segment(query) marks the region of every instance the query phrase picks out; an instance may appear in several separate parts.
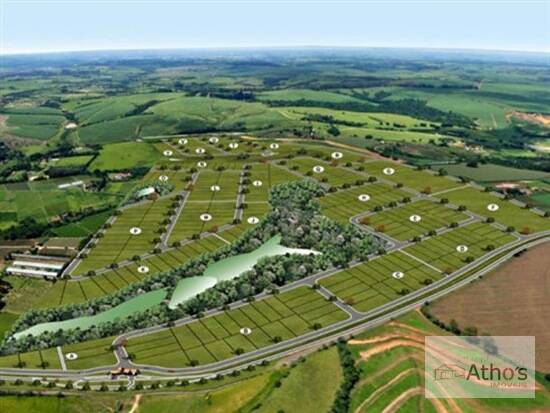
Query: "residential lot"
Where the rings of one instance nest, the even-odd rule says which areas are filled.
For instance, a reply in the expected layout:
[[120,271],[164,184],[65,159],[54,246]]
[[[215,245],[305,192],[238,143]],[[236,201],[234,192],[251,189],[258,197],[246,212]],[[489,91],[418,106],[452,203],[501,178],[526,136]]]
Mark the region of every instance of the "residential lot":
[[[272,344],[281,340],[286,340],[346,319],[348,315],[315,291],[306,287],[300,287],[287,292],[254,302],[218,315],[198,320],[180,327],[171,328],[161,332],[140,337],[129,340],[127,349],[132,356],[132,360],[139,364],[152,364],[170,367],[183,367],[196,363],[205,364],[226,359],[242,352],[249,352]],[[240,332],[244,327],[252,330],[248,335]]]
[[442,277],[441,272],[437,271],[406,254],[397,251],[387,255],[334,274],[320,280],[320,284],[332,293],[357,310],[363,312],[370,310],[397,298],[406,291],[411,292]]

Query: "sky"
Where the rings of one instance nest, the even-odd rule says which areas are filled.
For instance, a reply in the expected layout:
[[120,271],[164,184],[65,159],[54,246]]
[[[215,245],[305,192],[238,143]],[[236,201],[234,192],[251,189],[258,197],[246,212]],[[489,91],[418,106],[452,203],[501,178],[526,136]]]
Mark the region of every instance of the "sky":
[[76,0],[64,1],[36,0],[0,0],[0,53],[5,54],[58,51],[175,48],[322,46],[459,48],[550,52],[550,0],[538,1],[445,1],[418,1],[408,0],[394,1],[344,0],[340,1],[276,0],[231,0],[175,1]]

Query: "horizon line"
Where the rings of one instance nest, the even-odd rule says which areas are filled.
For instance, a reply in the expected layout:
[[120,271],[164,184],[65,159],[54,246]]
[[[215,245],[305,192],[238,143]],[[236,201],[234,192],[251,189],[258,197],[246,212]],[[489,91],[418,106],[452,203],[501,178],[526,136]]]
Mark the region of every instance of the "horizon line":
[[193,46],[171,47],[127,48],[126,47],[116,48],[65,49],[33,50],[8,51],[0,50],[0,56],[24,56],[54,54],[71,54],[92,52],[143,51],[164,51],[205,50],[255,50],[262,49],[266,50],[275,49],[363,49],[415,50],[436,51],[459,52],[482,52],[505,53],[518,53],[529,54],[550,55],[550,49],[545,50],[525,49],[506,49],[495,47],[473,47],[463,46],[459,47],[449,46],[434,47],[430,46],[401,46],[347,45],[233,45],[227,46]]

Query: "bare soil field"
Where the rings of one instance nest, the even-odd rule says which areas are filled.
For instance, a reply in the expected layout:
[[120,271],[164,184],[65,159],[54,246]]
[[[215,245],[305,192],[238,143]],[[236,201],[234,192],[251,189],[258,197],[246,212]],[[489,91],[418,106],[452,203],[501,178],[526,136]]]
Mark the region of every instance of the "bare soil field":
[[482,279],[432,304],[431,311],[433,315],[447,324],[453,318],[457,321],[460,328],[474,326],[478,328],[478,334],[487,333],[493,335],[523,335],[536,337],[536,366],[538,370],[546,373],[550,372],[550,328],[548,328],[548,315],[550,311],[550,243],[546,243],[526,252],[522,255],[513,259]]
[[522,120],[530,122],[539,124],[545,126],[550,126],[550,115],[534,113],[529,113],[519,112],[515,111],[517,112],[512,112],[510,115]]

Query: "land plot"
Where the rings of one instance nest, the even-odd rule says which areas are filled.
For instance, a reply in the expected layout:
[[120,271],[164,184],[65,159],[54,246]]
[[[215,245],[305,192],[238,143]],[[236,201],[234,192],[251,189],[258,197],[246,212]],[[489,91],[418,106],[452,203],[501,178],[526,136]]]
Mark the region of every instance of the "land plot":
[[186,172],[182,171],[164,170],[160,170],[151,170],[142,180],[144,184],[150,184],[160,182],[164,182],[168,184],[173,186],[175,191],[181,191],[187,188],[190,179],[193,174]]
[[[363,165],[367,173],[396,183],[400,183],[407,187],[415,190],[433,194],[442,191],[461,186],[462,184],[450,178],[440,176],[424,171],[420,171],[394,163],[385,161],[368,162]],[[388,168],[392,169],[393,173],[389,174],[390,170]]]
[[115,337],[108,337],[106,338],[62,346],[62,351],[64,355],[71,353],[75,353],[78,357],[74,360],[70,360],[66,358],[66,364],[68,369],[75,370],[86,369],[101,366],[115,365],[116,361],[111,345]]
[[215,236],[208,236],[185,244],[179,247],[169,250],[132,264],[107,271],[101,274],[79,280],[61,280],[54,284],[43,293],[37,307],[48,307],[80,303],[107,295],[145,278],[182,265],[189,260],[202,254],[214,251],[226,244]]
[[267,202],[269,197],[269,193],[272,187],[279,184],[300,179],[300,178],[284,169],[273,164],[269,163],[260,163],[256,164],[253,164],[248,171],[249,175],[247,178],[247,191],[245,199],[247,203],[256,202]]
[[[192,322],[186,325],[129,340],[127,348],[136,363],[159,365],[173,367],[183,367],[194,363],[205,364],[226,359],[242,352],[249,352],[272,344],[280,340],[286,340],[306,333],[316,328],[324,327],[346,319],[348,315],[316,292],[306,287],[300,287],[293,290],[236,308],[214,316]],[[247,335],[240,331],[244,328],[250,329]]]
[[155,244],[155,238],[159,236],[166,226],[163,222],[167,217],[173,201],[172,199],[164,199],[156,201],[149,202],[124,210],[122,215],[118,216],[111,228],[107,229],[103,237],[98,239],[97,244],[75,269],[74,274],[83,274],[90,270],[104,267],[110,264],[115,263],[152,250]]
[[[385,184],[375,183],[362,186],[346,190],[342,190],[334,193],[330,193],[320,199],[323,214],[342,223],[347,223],[351,217],[370,210],[378,206],[385,206],[392,202],[397,202],[406,197],[410,197],[410,193],[397,189]],[[366,197],[359,197],[362,195],[368,195],[368,201],[361,201]]]
[[[476,222],[425,240],[403,250],[424,261],[446,273],[451,273],[459,269],[468,263],[468,262],[481,257],[494,249],[516,240],[515,237],[489,224]],[[463,247],[467,247],[465,251]]]
[[232,222],[235,214],[236,202],[238,192],[240,177],[240,172],[236,171],[224,171],[220,172],[206,171],[202,171],[193,187],[185,206],[176,223],[170,236],[170,242],[182,240],[187,238],[195,234],[199,234],[205,231],[216,231],[216,228]]
[[295,158],[287,162],[287,166],[291,169],[296,171],[304,175],[310,176],[321,182],[327,183],[333,186],[339,186],[346,183],[350,184],[366,180],[365,176],[352,170],[338,167],[336,162],[334,163],[328,163],[324,161],[316,159],[304,157],[305,158]]
[[14,354],[0,357],[0,367],[7,368],[45,369],[61,369],[61,365],[59,359],[56,348],[52,348],[48,349],[40,350],[30,352]]
[[453,222],[457,223],[462,221],[468,219],[467,215],[432,201],[420,200],[420,201],[386,210],[380,213],[367,217],[363,222],[374,229],[400,241],[409,240],[414,237],[426,234],[432,230],[442,228]]
[[199,201],[209,203],[219,201],[235,201],[237,196],[240,178],[240,171],[228,170],[220,172],[206,170],[200,172],[197,180],[193,187],[188,199],[189,202]]
[[[464,205],[469,210],[482,216],[494,218],[496,222],[506,226],[512,226],[518,231],[525,233],[533,233],[541,231],[550,230],[550,219],[544,217],[532,211],[527,210],[515,205],[508,201],[485,192],[484,192],[471,187],[448,192],[444,196],[449,199],[451,203],[458,205]],[[490,210],[490,205],[495,205],[499,208],[496,210]]]
[[441,273],[429,267],[400,251],[396,251],[387,255],[334,274],[320,280],[320,284],[326,288],[332,293],[352,306],[358,311],[365,312],[396,299],[401,295],[415,290],[442,277]]

